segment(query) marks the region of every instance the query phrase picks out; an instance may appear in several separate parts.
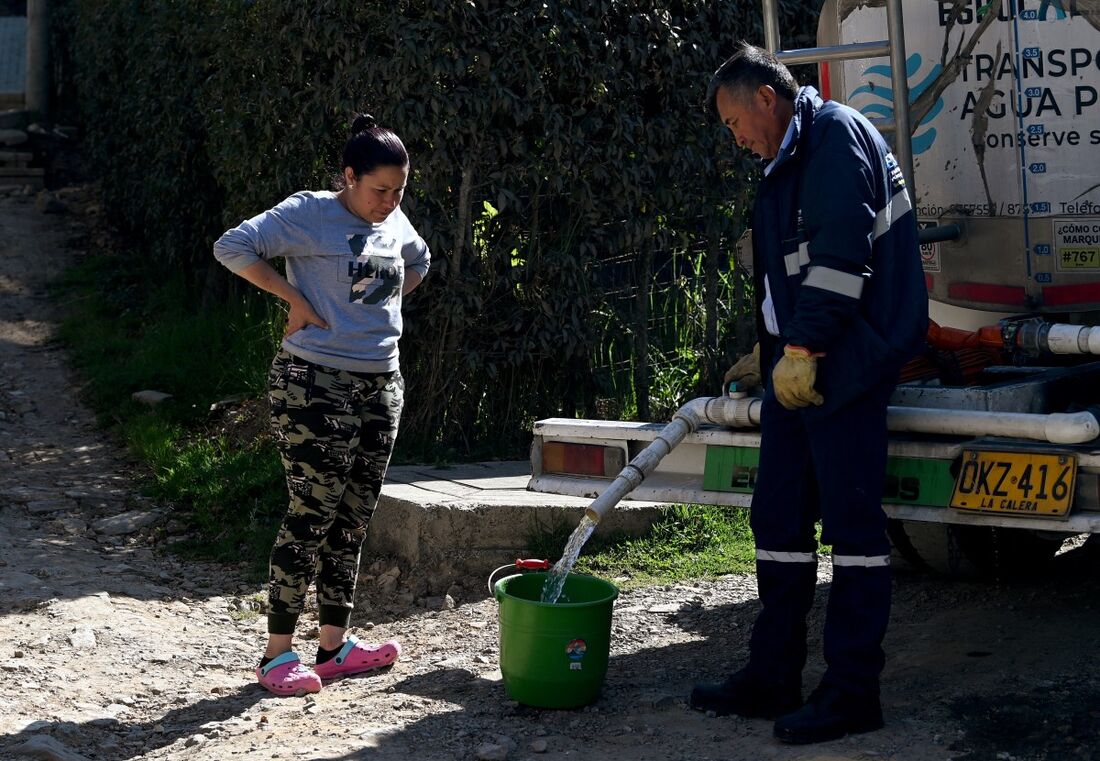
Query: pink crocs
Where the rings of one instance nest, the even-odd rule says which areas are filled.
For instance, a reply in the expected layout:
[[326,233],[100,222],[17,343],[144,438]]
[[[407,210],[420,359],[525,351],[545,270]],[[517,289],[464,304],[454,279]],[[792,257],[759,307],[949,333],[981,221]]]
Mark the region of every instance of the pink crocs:
[[321,679],[314,671],[302,665],[298,655],[293,652],[286,652],[272,659],[267,665],[256,669],[256,674],[260,684],[274,694],[282,696],[296,696],[319,692],[322,687]]
[[317,664],[314,670],[321,679],[327,680],[377,669],[390,665],[399,657],[401,650],[399,643],[393,639],[380,644],[363,644],[355,636],[349,636],[340,650],[333,658],[326,662]]

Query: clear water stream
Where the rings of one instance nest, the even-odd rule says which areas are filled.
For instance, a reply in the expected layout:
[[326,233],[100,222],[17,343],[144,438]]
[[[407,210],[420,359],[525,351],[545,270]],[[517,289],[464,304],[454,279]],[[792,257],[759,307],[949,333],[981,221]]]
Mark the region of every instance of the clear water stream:
[[545,581],[540,602],[552,604],[558,602],[566,579],[573,567],[583,546],[595,529],[597,524],[586,515],[581,521],[569,538],[563,551],[563,555],[551,569]]

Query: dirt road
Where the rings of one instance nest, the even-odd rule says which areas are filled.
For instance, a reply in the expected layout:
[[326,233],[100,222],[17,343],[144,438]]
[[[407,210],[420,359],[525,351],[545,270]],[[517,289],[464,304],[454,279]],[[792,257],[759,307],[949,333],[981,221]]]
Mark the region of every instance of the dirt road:
[[[497,668],[497,610],[477,578],[456,589],[457,608],[435,611],[372,597],[369,582],[354,621],[362,638],[400,637],[405,656],[388,672],[332,684],[314,698],[274,699],[255,686],[251,672],[264,633],[257,611],[259,585],[245,583],[239,569],[181,562],[155,551],[145,535],[168,516],[138,496],[123,459],[80,403],[62,351],[51,341],[53,313],[44,285],[60,271],[71,221],[38,213],[29,197],[0,198],[0,556],[0,758],[83,759],[601,759],[612,761],[643,759],[993,761],[1100,758],[1100,665],[1095,643],[1100,627],[1100,558],[1089,546],[1061,554],[1050,577],[1010,587],[945,582],[914,574],[898,573],[883,693],[887,724],[884,730],[815,747],[790,748],[773,741],[770,722],[709,717],[688,710],[683,701],[697,677],[717,677],[742,659],[756,604],[751,576],[622,594],[615,610],[612,665],[601,701],[584,711],[538,711],[508,701]],[[820,603],[814,612],[808,686],[820,675]],[[315,643],[306,639],[299,648],[308,662]]]

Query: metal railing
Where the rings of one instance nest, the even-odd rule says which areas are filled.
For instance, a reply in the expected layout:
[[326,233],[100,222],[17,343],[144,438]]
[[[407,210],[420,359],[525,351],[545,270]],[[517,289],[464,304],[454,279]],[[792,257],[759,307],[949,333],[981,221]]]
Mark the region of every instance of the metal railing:
[[910,106],[904,35],[904,25],[901,0],[886,0],[888,39],[877,41],[782,51],[779,27],[777,0],[762,0],[764,23],[765,47],[786,65],[792,65],[886,57],[890,59],[894,105],[894,120],[875,119],[871,120],[880,131],[894,133],[894,154],[900,165],[912,199],[916,198],[911,140]]

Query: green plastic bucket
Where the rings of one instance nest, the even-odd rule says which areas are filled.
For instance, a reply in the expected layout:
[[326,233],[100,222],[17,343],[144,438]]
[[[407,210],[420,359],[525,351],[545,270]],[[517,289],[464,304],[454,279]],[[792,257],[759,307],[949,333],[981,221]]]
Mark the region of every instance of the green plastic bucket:
[[494,594],[499,604],[500,665],[506,692],[510,698],[526,705],[544,708],[576,708],[590,704],[597,699],[607,671],[609,657],[612,609],[619,592],[613,584],[592,576],[570,574],[564,584],[561,603],[549,604],[539,602],[547,573],[529,573],[502,578],[494,585]]

